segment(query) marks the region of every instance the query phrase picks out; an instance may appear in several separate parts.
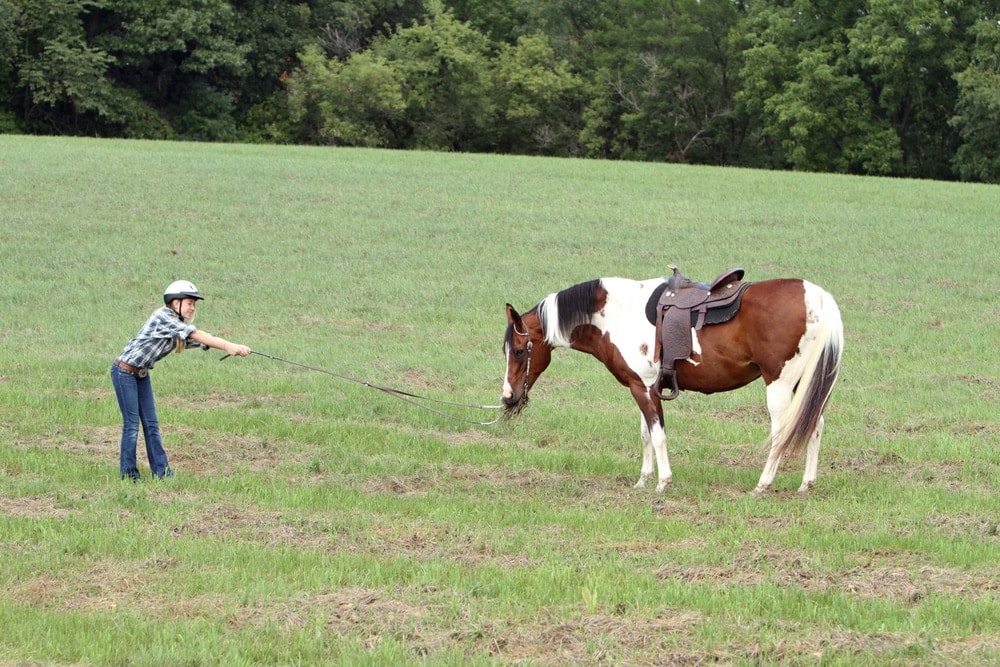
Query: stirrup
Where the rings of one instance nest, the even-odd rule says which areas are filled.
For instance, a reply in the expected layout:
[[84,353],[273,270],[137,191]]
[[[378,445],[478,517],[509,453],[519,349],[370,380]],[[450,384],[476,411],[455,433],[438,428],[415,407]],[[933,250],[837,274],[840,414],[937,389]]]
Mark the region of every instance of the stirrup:
[[[662,368],[656,383],[657,392],[657,396],[662,400],[670,401],[675,399],[679,394],[679,389],[676,375],[676,371],[665,373]],[[665,380],[670,382],[670,395],[663,395],[663,385]]]

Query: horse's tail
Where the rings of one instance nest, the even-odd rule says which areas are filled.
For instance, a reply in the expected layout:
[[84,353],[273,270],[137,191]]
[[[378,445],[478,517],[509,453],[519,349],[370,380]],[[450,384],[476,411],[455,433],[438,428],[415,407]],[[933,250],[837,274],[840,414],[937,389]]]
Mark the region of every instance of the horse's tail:
[[820,288],[807,288],[807,299],[815,295],[815,303],[807,303],[807,308],[811,306],[817,318],[816,335],[808,349],[801,352],[805,355],[802,374],[797,384],[791,403],[770,446],[775,447],[781,457],[799,454],[819,424],[839,374],[844,340],[843,326],[840,311],[832,295]]

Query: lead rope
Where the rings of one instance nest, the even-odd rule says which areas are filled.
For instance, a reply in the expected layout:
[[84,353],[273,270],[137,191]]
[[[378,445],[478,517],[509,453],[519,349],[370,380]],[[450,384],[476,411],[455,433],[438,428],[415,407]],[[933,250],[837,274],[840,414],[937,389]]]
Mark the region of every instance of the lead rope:
[[[490,421],[479,421],[464,419],[422,404],[418,401],[428,401],[458,407],[477,409],[501,409],[500,405],[490,406],[453,402],[422,396],[398,389],[374,384],[364,380],[344,375],[317,367],[256,351],[250,353],[272,360],[299,367],[308,370],[321,373],[381,391],[401,400],[439,415],[455,420],[478,425],[491,425],[496,423],[502,418],[503,414]],[[233,355],[227,354],[219,359],[222,361]]]

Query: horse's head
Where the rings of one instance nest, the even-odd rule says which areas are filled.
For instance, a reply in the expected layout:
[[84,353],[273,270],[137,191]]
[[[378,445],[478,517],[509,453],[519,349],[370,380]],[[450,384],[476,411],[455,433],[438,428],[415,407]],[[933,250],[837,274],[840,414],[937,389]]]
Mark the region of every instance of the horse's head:
[[528,312],[523,318],[510,304],[506,304],[506,311],[508,322],[503,348],[506,359],[506,370],[502,395],[505,417],[509,418],[518,415],[528,402],[528,393],[535,381],[548,365],[551,358],[551,346],[545,342],[541,325],[536,311]]

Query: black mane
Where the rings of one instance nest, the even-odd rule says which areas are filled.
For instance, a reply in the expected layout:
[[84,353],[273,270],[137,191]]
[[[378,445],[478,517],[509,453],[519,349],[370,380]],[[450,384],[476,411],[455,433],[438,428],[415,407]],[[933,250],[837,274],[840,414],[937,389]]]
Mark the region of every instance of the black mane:
[[[559,319],[557,326],[561,337],[568,340],[576,327],[590,322],[597,308],[598,294],[602,288],[600,279],[594,279],[567,288],[557,293],[555,298]],[[543,330],[548,331],[547,326],[543,320]],[[540,309],[544,317],[544,309]]]

